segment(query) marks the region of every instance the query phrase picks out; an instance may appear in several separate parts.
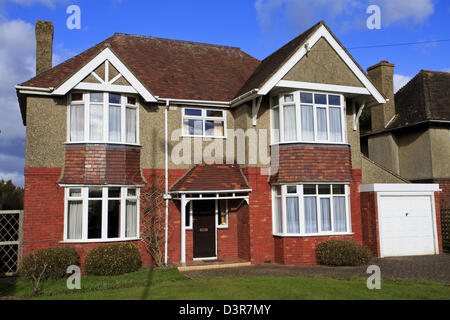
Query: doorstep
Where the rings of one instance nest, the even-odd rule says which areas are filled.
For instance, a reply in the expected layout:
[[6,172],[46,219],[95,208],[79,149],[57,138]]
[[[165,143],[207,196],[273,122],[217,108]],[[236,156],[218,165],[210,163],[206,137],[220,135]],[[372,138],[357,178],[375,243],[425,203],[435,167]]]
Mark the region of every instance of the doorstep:
[[191,261],[190,265],[183,266],[179,266],[178,269],[181,272],[188,271],[207,270],[211,269],[230,268],[240,267],[251,266],[251,262],[249,261],[233,262],[227,261],[212,260],[206,261],[207,260],[201,262],[201,264],[196,261],[193,264]]

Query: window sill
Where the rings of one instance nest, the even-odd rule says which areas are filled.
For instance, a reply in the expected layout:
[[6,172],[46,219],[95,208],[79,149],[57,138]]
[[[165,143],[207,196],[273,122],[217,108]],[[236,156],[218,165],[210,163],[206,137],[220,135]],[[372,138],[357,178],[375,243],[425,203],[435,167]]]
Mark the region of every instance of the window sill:
[[217,226],[217,229],[228,229],[228,225],[223,225],[221,226]]
[[354,233],[352,232],[347,232],[345,233],[322,233],[304,234],[289,234],[273,233],[273,236],[284,237],[309,237],[328,236],[343,236],[354,235]]
[[302,144],[321,145],[349,145],[349,143],[345,142],[336,142],[318,141],[287,141],[285,142],[281,142],[271,143],[270,146],[284,145],[289,144]]
[[132,241],[141,240],[141,238],[137,237],[133,238],[124,238],[104,239],[99,239],[79,240],[65,240],[59,242],[61,243],[98,243],[117,242]]
[[70,142],[65,142],[62,144],[67,145],[74,145],[87,144],[91,145],[95,144],[100,145],[98,144],[105,145],[121,145],[137,147],[142,147],[142,145],[137,143],[131,143],[113,142],[103,142],[99,141],[95,142],[91,141],[68,141]]

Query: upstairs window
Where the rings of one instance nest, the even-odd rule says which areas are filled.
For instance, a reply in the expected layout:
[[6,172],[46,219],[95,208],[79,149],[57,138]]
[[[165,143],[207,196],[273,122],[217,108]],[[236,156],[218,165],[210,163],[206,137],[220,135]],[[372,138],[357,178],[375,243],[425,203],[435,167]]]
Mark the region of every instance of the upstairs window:
[[345,112],[343,95],[311,92],[297,91],[291,93],[279,95],[271,98],[272,122],[272,143],[285,142],[307,142],[344,143],[345,131]]
[[183,123],[182,134],[185,136],[218,138],[225,137],[225,121],[226,123],[225,113],[223,110],[209,109],[187,108],[182,108],[182,125]]
[[76,92],[71,94],[71,102],[69,107],[68,138],[70,142],[128,143],[133,144],[138,143],[138,135],[137,116],[138,118],[137,106],[135,97],[127,96],[114,93],[95,92],[87,93]]

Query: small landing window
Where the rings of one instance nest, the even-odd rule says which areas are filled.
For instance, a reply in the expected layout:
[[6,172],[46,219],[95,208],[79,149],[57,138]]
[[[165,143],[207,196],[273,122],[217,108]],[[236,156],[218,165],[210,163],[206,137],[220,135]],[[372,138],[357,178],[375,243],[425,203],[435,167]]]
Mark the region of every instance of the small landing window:
[[226,119],[224,110],[209,109],[187,108],[182,108],[182,133],[184,136],[199,137],[220,138],[225,137]]

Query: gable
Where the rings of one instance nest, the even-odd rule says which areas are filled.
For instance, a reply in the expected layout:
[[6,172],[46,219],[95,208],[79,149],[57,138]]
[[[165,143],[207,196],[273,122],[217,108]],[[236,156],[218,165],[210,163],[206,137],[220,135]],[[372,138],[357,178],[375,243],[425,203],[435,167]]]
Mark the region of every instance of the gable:
[[[108,59],[104,62],[85,78],[80,83],[87,83],[106,84],[113,85],[126,86],[130,87],[129,90],[132,90],[132,86],[114,66]],[[108,76],[107,76],[106,70],[108,70]]]
[[324,38],[320,38],[307,54],[302,57],[288,72],[282,79],[283,80],[298,81],[325,84],[330,84],[346,86],[361,87],[365,87],[343,60],[339,56],[336,52]]

